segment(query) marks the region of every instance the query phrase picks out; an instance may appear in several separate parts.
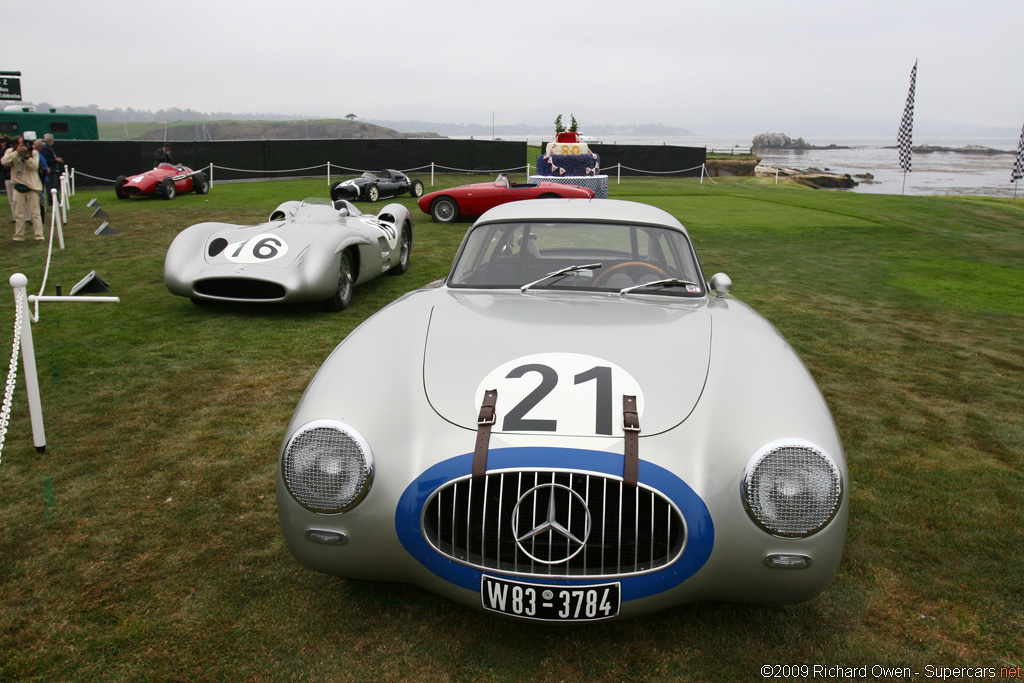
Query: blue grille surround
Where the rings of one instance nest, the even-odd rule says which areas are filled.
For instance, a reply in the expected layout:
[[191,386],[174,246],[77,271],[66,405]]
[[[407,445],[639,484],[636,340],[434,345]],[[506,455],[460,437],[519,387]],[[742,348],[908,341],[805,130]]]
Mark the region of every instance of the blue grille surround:
[[[674,518],[650,552],[652,536],[635,539],[632,530],[651,529],[648,519],[641,525],[635,512],[624,514],[625,562],[616,537],[614,550],[590,551],[586,560],[581,552],[571,562],[550,564],[523,561],[520,553],[509,551],[502,557],[495,537],[489,554],[484,540],[483,552],[472,552],[474,543],[484,538],[474,532],[456,532],[453,544],[449,523],[437,521],[439,504],[445,509],[444,518],[452,508],[472,516],[472,508],[446,505],[443,492],[469,486],[466,477],[471,470],[473,454],[468,452],[432,466],[407,487],[400,499],[395,520],[399,539],[408,552],[433,573],[449,582],[477,592],[480,588],[482,574],[524,578],[553,585],[589,584],[597,577],[615,577],[621,579],[623,600],[636,599],[664,592],[695,574],[709,559],[714,540],[714,528],[707,506],[687,484],[664,468],[641,460],[639,470],[640,496],[627,499],[636,506],[641,500],[646,510],[655,505],[655,516],[670,515]],[[488,459],[488,475],[477,484],[520,470],[532,483],[536,472],[540,485],[549,482],[564,486],[570,474],[575,481],[600,482],[619,487],[624,459],[621,454],[577,449],[527,447],[491,450]],[[482,529],[482,519],[472,520],[465,529]],[[611,527],[615,523],[607,514],[602,516],[601,524]],[[510,549],[511,527],[502,547]],[[500,515],[494,515],[492,526],[500,522]],[[616,557],[614,568],[606,561]]]

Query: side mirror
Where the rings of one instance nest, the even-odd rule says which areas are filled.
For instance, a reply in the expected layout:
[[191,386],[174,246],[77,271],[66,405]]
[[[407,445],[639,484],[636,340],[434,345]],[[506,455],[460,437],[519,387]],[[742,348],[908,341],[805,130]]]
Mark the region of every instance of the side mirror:
[[721,298],[728,294],[732,286],[732,282],[728,275],[720,272],[715,274],[710,281],[710,287],[715,293],[717,297]]

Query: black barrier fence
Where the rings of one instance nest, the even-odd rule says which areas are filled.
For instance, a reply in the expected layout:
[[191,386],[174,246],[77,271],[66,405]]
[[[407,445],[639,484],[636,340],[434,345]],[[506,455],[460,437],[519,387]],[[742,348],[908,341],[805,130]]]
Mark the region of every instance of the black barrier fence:
[[[198,170],[211,164],[215,167],[215,181],[269,177],[326,175],[326,164],[362,170],[430,168],[431,163],[444,167],[449,172],[468,172],[513,169],[525,166],[526,142],[434,139],[333,139],[329,140],[260,140],[173,142],[171,152],[174,161]],[[154,167],[155,151],[163,145],[158,141],[81,141],[61,140],[55,142],[55,151],[76,171],[76,185],[98,185],[113,182],[119,175],[133,175]]]
[[[663,145],[616,145],[595,143],[588,145],[589,149],[600,156],[601,172],[609,175],[616,174],[627,176],[671,175],[675,177],[700,177],[706,160],[706,147],[687,147]],[[543,142],[541,150],[547,149],[548,142]]]
[[[516,172],[527,167],[527,147],[525,142],[441,139],[356,139],[201,141],[173,143],[171,151],[174,161],[198,170],[213,164],[215,181],[279,177],[325,176],[328,164],[345,169],[372,170],[391,168],[429,172],[432,163],[438,172]],[[76,184],[84,186],[111,183],[120,175],[133,175],[153,167],[155,151],[163,145],[158,141],[101,141],[57,140],[54,148],[76,172]],[[706,156],[706,148],[650,145],[616,145],[594,144],[590,148],[600,156],[602,173],[636,177],[654,174],[699,178]],[[531,171],[535,170],[535,159],[530,159]]]

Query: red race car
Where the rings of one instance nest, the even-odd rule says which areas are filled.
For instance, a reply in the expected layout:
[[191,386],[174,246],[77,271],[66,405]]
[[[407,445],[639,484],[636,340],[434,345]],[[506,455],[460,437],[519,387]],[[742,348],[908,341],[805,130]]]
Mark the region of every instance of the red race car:
[[179,193],[194,192],[201,195],[208,194],[210,184],[207,175],[201,171],[194,171],[186,166],[167,163],[160,163],[156,168],[137,175],[129,176],[120,176],[116,179],[114,188],[116,196],[121,200],[134,196],[154,195],[168,200],[172,199]]
[[497,181],[465,185],[429,193],[419,198],[418,203],[421,210],[429,214],[435,222],[448,223],[459,221],[463,217],[475,217],[498,205],[519,200],[551,198],[593,198],[595,193],[591,189],[570,185],[543,182],[518,184],[510,183],[504,175],[499,175]]

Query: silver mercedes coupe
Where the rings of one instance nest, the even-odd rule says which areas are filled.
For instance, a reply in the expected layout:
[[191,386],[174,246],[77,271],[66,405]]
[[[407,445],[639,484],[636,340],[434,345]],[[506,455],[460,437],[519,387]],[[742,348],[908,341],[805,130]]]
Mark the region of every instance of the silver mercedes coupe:
[[624,201],[544,199],[507,204],[488,211],[468,230],[448,277],[400,298],[371,317],[335,349],[304,392],[285,434],[276,471],[279,520],[288,547],[300,563],[319,572],[352,579],[410,583],[478,609],[514,618],[552,622],[583,622],[635,616],[697,600],[795,603],[813,598],[831,582],[839,563],[847,528],[849,481],[842,445],[824,398],[798,356],[771,324],[729,294],[731,282],[723,273],[706,280],[689,235],[674,216],[648,205]]

